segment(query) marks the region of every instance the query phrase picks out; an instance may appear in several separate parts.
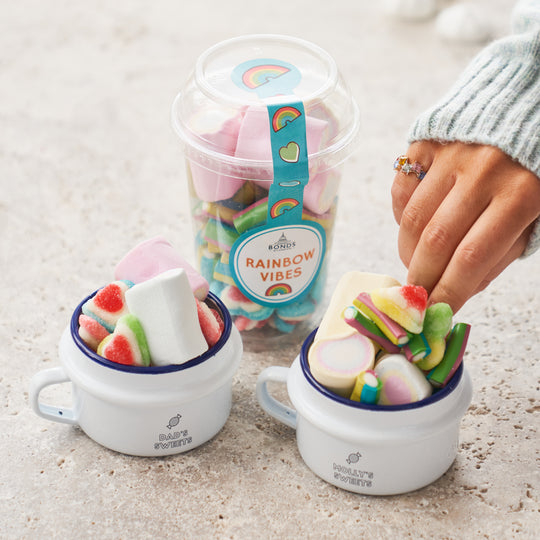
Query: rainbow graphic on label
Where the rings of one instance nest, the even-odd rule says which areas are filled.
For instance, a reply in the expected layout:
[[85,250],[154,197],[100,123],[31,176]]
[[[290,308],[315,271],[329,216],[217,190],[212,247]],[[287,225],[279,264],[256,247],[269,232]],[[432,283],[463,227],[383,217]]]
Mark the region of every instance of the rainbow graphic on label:
[[301,112],[293,106],[288,105],[281,108],[276,111],[273,116],[272,121],[272,126],[274,133],[284,128],[288,123],[292,122],[301,116]]
[[273,219],[281,215],[285,212],[297,206],[298,206],[299,202],[295,199],[291,198],[288,198],[277,201],[271,208],[270,211],[270,215]]
[[290,285],[285,283],[278,283],[271,286],[266,290],[265,295],[268,296],[273,296],[289,294],[293,291]]
[[247,88],[253,89],[257,88],[267,83],[272,79],[275,79],[289,72],[291,70],[285,66],[265,64],[267,65],[258,65],[251,68],[244,72],[242,76],[242,81]]

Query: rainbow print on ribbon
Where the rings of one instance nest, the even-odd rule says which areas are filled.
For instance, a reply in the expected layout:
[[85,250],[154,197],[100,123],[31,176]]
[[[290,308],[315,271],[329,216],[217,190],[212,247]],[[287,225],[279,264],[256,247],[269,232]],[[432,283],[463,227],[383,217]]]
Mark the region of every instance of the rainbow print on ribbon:
[[272,79],[275,79],[289,72],[290,69],[281,65],[257,65],[245,71],[242,76],[242,81],[247,88],[254,89],[259,87],[267,83]]
[[285,212],[291,209],[296,207],[300,203],[296,199],[292,198],[288,198],[277,201],[271,208],[270,213],[271,217],[274,218],[281,215]]
[[277,132],[285,127],[288,123],[292,122],[301,116],[301,112],[296,108],[292,106],[289,105],[282,107],[275,112],[272,119],[272,127],[274,132]]
[[292,291],[292,289],[290,285],[285,283],[278,283],[268,287],[268,288],[265,293],[266,296],[273,296],[290,294]]

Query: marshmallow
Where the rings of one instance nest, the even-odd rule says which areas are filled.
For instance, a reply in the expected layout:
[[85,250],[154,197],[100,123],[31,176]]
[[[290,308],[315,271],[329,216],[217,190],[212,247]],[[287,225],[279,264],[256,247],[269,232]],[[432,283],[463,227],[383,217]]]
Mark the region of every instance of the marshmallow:
[[411,403],[418,401],[430,396],[432,392],[432,387],[429,383],[421,370],[407,360],[403,355],[397,354],[383,356],[375,366],[374,370],[382,382],[382,387],[378,403],[382,405],[399,405]]
[[339,189],[340,174],[334,170],[329,170],[317,174],[310,179],[304,190],[303,201],[304,207],[317,214],[323,214],[329,211],[335,200]]
[[375,355],[375,349],[372,341],[355,331],[352,335],[331,339],[324,339],[312,343],[308,353],[308,361],[312,375],[318,382],[332,392],[347,398],[351,395],[358,375],[362,372],[373,368]]
[[399,285],[399,282],[389,276],[359,272],[360,271],[350,271],[342,276],[337,285],[331,298],[330,302],[317,331],[314,342],[320,339],[338,338],[350,336],[356,334],[357,330],[346,323],[342,316],[344,309],[349,306],[356,296],[362,292],[369,292],[376,288]]
[[[235,157],[250,160],[266,162],[272,162],[272,156],[268,113],[266,108],[253,106],[247,109],[241,124],[235,151]],[[308,155],[316,153],[320,150],[328,124],[325,120],[306,116],[306,138]],[[267,187],[273,175],[272,168],[267,168],[253,173],[253,180],[265,180],[263,185]]]
[[[194,130],[201,133],[200,138],[207,145],[218,153],[232,156],[235,152],[239,130],[242,121],[243,113],[225,120],[220,116],[221,112],[214,110],[199,111],[191,120]],[[212,202],[230,198],[241,188],[245,180],[215,172],[194,161],[190,161],[190,165],[193,187],[198,198],[204,201]]]
[[303,209],[302,218],[305,221],[314,221],[320,224],[330,238],[335,217],[335,212],[336,208],[333,204],[329,211],[323,214],[317,214],[305,208]]
[[207,344],[199,323],[195,298],[191,289],[185,270],[176,268],[166,271],[157,275],[150,279],[135,285],[126,294],[126,300],[129,311],[139,319],[145,332],[152,359],[153,364],[159,366],[174,364],[181,364],[204,353],[208,348]]
[[208,294],[209,286],[207,281],[184,259],[180,255],[164,237],[157,236],[140,243],[128,252],[116,266],[114,273],[116,280],[128,280],[134,283],[139,283],[147,280],[167,270],[178,268],[184,269],[194,294],[200,300],[204,300]]

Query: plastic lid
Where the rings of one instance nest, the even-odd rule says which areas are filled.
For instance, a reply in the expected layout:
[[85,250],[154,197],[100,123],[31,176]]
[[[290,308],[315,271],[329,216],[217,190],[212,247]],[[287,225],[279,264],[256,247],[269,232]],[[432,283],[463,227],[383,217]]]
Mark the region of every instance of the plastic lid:
[[[308,154],[310,165],[320,171],[336,166],[349,156],[354,148],[359,126],[359,112],[348,88],[342,78],[333,59],[322,48],[301,39],[277,35],[248,35],[221,42],[209,49],[199,57],[192,72],[174,102],[172,110],[173,127],[184,143],[184,151],[189,159],[210,170],[241,178],[272,178],[272,167],[267,104],[303,102],[307,122]],[[260,139],[260,143],[249,145],[245,141]],[[260,168],[266,173],[253,173]]]

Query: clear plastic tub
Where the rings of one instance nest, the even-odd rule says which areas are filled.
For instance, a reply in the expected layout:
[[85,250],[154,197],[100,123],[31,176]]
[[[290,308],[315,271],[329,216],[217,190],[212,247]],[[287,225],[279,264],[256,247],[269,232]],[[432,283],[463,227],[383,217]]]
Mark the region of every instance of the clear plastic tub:
[[212,291],[225,303],[243,337],[267,338],[287,334],[305,337],[307,330],[315,327],[326,280],[326,267],[331,246],[339,186],[344,164],[356,147],[359,127],[359,110],[333,59],[321,48],[300,39],[277,35],[247,35],[219,43],[201,55],[172,105],[172,123],[181,140],[186,162],[197,258],[200,272],[208,279]]

